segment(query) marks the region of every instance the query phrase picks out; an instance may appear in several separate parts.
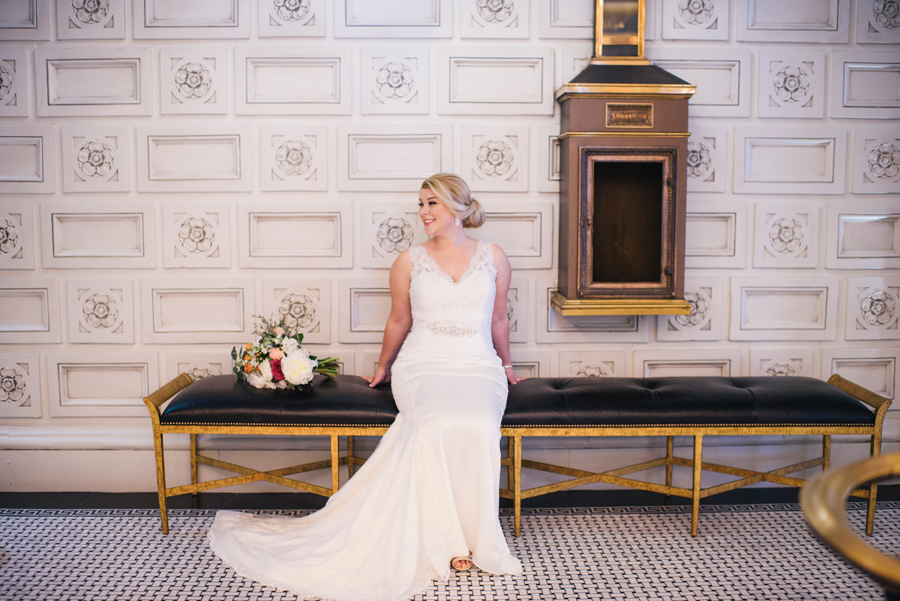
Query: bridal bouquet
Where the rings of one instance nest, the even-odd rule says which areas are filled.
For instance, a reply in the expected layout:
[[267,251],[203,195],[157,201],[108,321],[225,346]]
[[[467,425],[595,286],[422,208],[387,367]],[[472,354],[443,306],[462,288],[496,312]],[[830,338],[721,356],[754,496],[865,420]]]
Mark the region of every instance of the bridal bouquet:
[[287,325],[284,319],[277,322],[260,316],[253,316],[258,320],[254,332],[260,338],[254,343],[249,343],[242,349],[232,348],[233,370],[238,378],[257,388],[286,389],[308,389],[315,372],[330,378],[336,377],[338,370],[338,360],[333,358],[318,359],[300,346],[304,335],[297,328]]

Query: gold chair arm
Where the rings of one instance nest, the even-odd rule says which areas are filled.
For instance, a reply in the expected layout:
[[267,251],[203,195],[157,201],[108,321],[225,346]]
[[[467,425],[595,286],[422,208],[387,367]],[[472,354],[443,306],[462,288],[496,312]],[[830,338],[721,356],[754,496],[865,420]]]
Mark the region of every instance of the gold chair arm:
[[863,484],[900,475],[900,453],[873,457],[825,472],[813,478],[801,489],[799,497],[801,507],[809,524],[823,541],[853,564],[867,572],[892,590],[900,590],[900,558],[888,556],[866,543],[851,526],[845,514],[845,503],[851,493]]
[[877,411],[881,410],[885,403],[884,412],[890,406],[891,400],[877,394],[844,378],[837,374],[833,374],[827,381],[830,384],[845,392],[872,407]]
[[144,397],[143,401],[147,406],[153,416],[159,416],[159,407],[176,394],[185,388],[193,382],[193,377],[186,373],[183,373],[178,376],[155,391],[148,396]]

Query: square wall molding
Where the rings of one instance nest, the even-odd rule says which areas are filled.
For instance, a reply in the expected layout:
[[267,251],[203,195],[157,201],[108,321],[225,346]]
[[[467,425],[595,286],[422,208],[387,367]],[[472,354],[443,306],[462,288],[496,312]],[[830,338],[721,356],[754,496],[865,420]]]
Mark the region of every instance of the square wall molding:
[[153,110],[152,93],[151,48],[131,45],[118,47],[98,46],[39,46],[35,51],[35,64],[38,117],[78,116],[150,116]]
[[73,2],[69,0],[54,0],[56,4],[56,19],[58,40],[79,40],[108,39],[123,40],[125,36],[125,10],[126,0],[107,0],[93,4],[88,2]]
[[535,293],[537,315],[536,326],[536,342],[541,343],[566,343],[570,344],[583,343],[595,345],[599,342],[616,344],[649,342],[650,317],[645,316],[627,315],[563,316],[552,307],[550,300],[552,293],[556,291],[556,282],[547,278],[537,278]]
[[724,297],[724,286],[721,278],[711,277],[686,277],[684,284],[684,299],[689,303],[691,312],[687,315],[657,316],[657,341],[679,341],[694,340],[715,341],[723,339],[723,327],[728,311],[727,301]]
[[0,41],[49,41],[51,33],[50,28],[50,0],[4,0],[4,10],[0,17]]
[[328,20],[329,8],[331,4],[330,0],[308,0],[304,2],[290,2],[274,0],[259,0],[257,20],[259,37],[324,37],[326,33],[326,24]]
[[232,207],[226,202],[182,202],[168,202],[163,205],[163,220],[164,264],[166,268],[227,268],[231,266],[232,245],[231,238]]
[[340,319],[339,334],[339,341],[343,343],[378,343],[382,341],[384,329],[391,307],[391,300],[388,276],[380,278],[352,277],[340,278],[338,306]]
[[0,344],[27,344],[58,343],[62,340],[60,326],[59,280],[55,278],[0,278]]
[[536,0],[538,4],[539,37],[543,39],[572,39],[593,40],[594,0]]
[[424,227],[418,213],[417,206],[410,197],[410,202],[371,202],[363,203],[360,208],[362,215],[360,223],[363,230],[361,236],[361,266],[365,268],[380,268],[389,269],[400,253],[411,247],[425,242],[428,238],[424,231]]
[[832,93],[831,116],[837,118],[884,119],[900,119],[900,87],[896,84],[900,76],[900,60],[895,52],[876,52],[834,51],[832,58],[832,74],[831,85]]
[[142,192],[248,192],[252,189],[250,125],[234,123],[220,126],[177,126],[173,125],[157,126],[137,126],[138,190]]
[[738,349],[725,348],[709,349],[698,349],[691,347],[683,347],[678,349],[662,350],[634,350],[631,377],[643,378],[650,377],[677,377],[688,376],[711,377],[737,377],[742,375],[742,352]]
[[141,302],[143,313],[143,342],[148,343],[171,344],[200,343],[223,343],[244,344],[251,338],[254,324],[251,316],[255,314],[255,286],[252,278],[246,277],[213,278],[209,277],[201,279],[185,278],[149,278],[141,280],[142,294]]
[[262,191],[281,190],[299,191],[306,190],[324,191],[328,189],[329,143],[333,130],[324,125],[301,125],[286,124],[277,126],[263,125],[260,129],[260,174]]
[[461,38],[516,39],[525,39],[529,38],[531,7],[528,0],[521,0],[517,2],[489,3],[479,0],[463,0],[459,2],[460,34]]
[[41,203],[42,259],[45,268],[87,268],[96,269],[119,268],[151,268],[155,266],[155,209],[150,202],[95,202],[75,203]]
[[362,114],[427,114],[430,109],[430,92],[429,75],[432,69],[428,47],[370,47],[361,49],[360,80],[360,109]]
[[62,127],[63,188],[65,192],[128,192],[131,188],[131,132],[127,126],[107,125],[103,121],[91,124],[83,123],[73,126]]
[[322,199],[325,201],[293,201],[245,202],[238,205],[239,264],[242,268],[327,269],[353,267],[353,234],[352,211],[349,203]]
[[328,344],[332,342],[331,329],[334,305],[331,301],[332,278],[308,278],[270,279],[266,278],[263,285],[263,310],[265,316],[276,321],[284,319],[287,324],[304,334],[303,344]]
[[687,268],[743,268],[746,262],[747,216],[746,204],[737,202],[705,201],[691,200],[687,206],[686,221],[685,264]]
[[751,349],[749,376],[794,376],[817,377],[818,371],[818,364],[814,364],[814,352],[812,348],[806,347],[793,348]]
[[653,48],[649,47],[646,55],[659,67],[697,86],[697,91],[689,100],[689,117],[750,117],[751,89],[752,53],[747,50],[724,49],[712,57],[708,49],[681,49],[673,50],[668,47]]
[[127,353],[100,352],[56,353],[47,353],[50,414],[55,417],[146,417],[146,407],[143,402],[143,398],[159,387],[158,354],[149,352],[131,351]]
[[732,278],[730,339],[742,341],[761,340],[834,340],[836,333],[838,278],[811,276],[806,277],[792,276],[750,276]]
[[160,108],[161,114],[224,114],[228,113],[230,72],[227,47],[205,46],[201,48],[191,47],[163,47],[159,49]]
[[838,44],[849,42],[850,16],[850,0],[812,0],[805,2],[785,3],[779,0],[753,0],[752,2],[738,3],[736,13],[737,30],[736,35],[738,41],[751,42],[784,42]]
[[35,265],[35,242],[36,236],[34,222],[35,205],[29,202],[8,202],[2,201],[0,205],[0,257],[0,270],[33,270]]
[[892,9],[896,12],[891,14],[891,4],[880,0],[858,0],[857,5],[857,44],[900,44],[900,30],[897,26],[897,17],[896,8]]
[[133,344],[135,327],[134,310],[134,280],[121,278],[89,279],[76,278],[67,280],[67,303],[68,341],[79,343]]
[[42,404],[40,362],[38,353],[20,353],[0,353],[0,369],[3,375],[4,385],[0,390],[0,418],[39,418],[43,415]]
[[759,116],[763,118],[797,118],[820,119],[824,118],[826,66],[826,53],[822,51],[763,50],[759,52],[758,103]]
[[874,347],[870,344],[861,348],[844,346],[822,348],[821,378],[826,379],[832,375],[837,374],[884,397],[895,400],[900,382],[900,350],[896,346]]
[[453,2],[449,0],[407,0],[394,4],[364,0],[334,0],[334,34],[336,38],[450,38],[453,34]]
[[232,373],[232,360],[230,356],[230,348],[223,344],[221,350],[200,352],[182,351],[166,353],[166,370],[164,380],[168,381],[183,373],[187,373],[195,380],[218,375],[227,375]]
[[178,0],[132,0],[132,17],[134,24],[134,39],[246,39],[250,37],[250,0],[220,0],[203,2]]
[[900,277],[869,277],[867,278],[848,278],[847,284],[846,319],[845,340],[900,340]]
[[830,269],[900,269],[900,208],[895,202],[883,201],[848,204],[833,204],[828,206],[828,218],[829,246],[826,256],[826,266]]
[[31,94],[29,80],[30,73],[28,51],[24,48],[6,47],[0,49],[0,78],[4,82],[0,88],[0,117],[27,117],[28,115]]
[[439,50],[438,80],[439,84],[438,113],[443,114],[518,115],[553,115],[555,107],[553,91],[554,52],[551,47],[510,48],[504,47],[485,47],[450,50],[444,49]]
[[713,192],[722,193],[726,191],[726,184],[728,172],[728,157],[730,148],[728,132],[728,128],[705,125],[693,126],[688,140],[687,157],[687,190],[689,194],[696,192]]
[[854,131],[852,192],[856,194],[900,194],[900,127],[892,130],[888,129],[870,130],[858,129]]
[[734,191],[738,193],[767,194],[841,194],[845,193],[846,148],[847,132],[844,128],[818,127],[808,129],[788,128],[769,129],[751,128],[735,128]]
[[289,49],[282,47],[248,47],[238,46],[235,51],[235,110],[238,115],[349,115],[351,111],[351,81],[352,73],[350,48],[334,46],[330,48],[319,46],[313,48]]
[[507,125],[502,127],[492,126],[481,127],[463,126],[461,132],[462,172],[473,191],[524,192],[528,190],[529,182],[530,126]]
[[468,231],[472,238],[498,244],[505,252],[513,269],[548,269],[553,266],[554,240],[554,219],[553,214],[554,204],[548,201],[540,201],[505,203],[501,201],[492,202],[484,197],[481,202],[487,216],[483,227]]
[[0,127],[0,186],[4,193],[19,193],[52,194],[56,192],[56,141],[53,125],[11,125]]
[[816,203],[775,202],[757,203],[756,210],[753,262],[755,268],[814,268],[818,265],[820,231],[819,224],[820,205]]
[[729,34],[729,0],[706,0],[702,5],[702,11],[691,10],[692,6],[688,8],[682,3],[668,2],[662,3],[662,38],[667,39],[708,40],[728,40]]
[[626,351],[595,351],[573,350],[559,350],[559,365],[555,375],[559,377],[626,377]]
[[393,191],[417,194],[422,181],[435,173],[453,171],[452,126],[429,123],[418,124],[380,125],[343,125],[338,127],[338,163],[341,167],[337,175],[338,191]]

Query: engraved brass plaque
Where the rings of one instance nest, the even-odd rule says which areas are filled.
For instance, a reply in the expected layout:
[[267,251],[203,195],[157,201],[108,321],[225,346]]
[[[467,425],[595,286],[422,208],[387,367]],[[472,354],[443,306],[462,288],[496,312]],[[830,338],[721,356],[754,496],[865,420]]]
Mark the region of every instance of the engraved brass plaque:
[[653,104],[607,104],[606,119],[606,127],[611,128],[617,127],[622,128],[653,128]]

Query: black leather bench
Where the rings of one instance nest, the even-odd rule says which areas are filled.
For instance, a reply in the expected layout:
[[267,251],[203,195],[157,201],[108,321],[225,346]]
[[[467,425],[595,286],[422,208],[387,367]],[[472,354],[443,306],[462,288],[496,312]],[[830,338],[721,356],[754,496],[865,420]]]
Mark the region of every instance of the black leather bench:
[[[532,378],[512,386],[500,432],[508,438],[508,487],[499,494],[514,501],[516,536],[520,533],[521,500],[597,481],[692,498],[691,532],[696,536],[700,498],[762,481],[799,486],[805,481],[786,475],[816,466],[829,467],[831,435],[850,434],[871,436],[871,455],[880,453],[882,423],[890,401],[835,375],[827,383],[813,378],[787,377],[704,378]],[[311,392],[254,389],[231,375],[205,378],[194,382],[185,373],[144,399],[153,419],[161,516],[164,532],[168,531],[166,497],[259,480],[260,479],[328,496],[338,490],[340,465],[348,465],[350,472],[365,461],[354,454],[353,436],[383,434],[398,413],[388,385],[373,388],[356,376],[339,376],[334,380],[317,379]],[[531,436],[667,436],[666,457],[599,473],[531,461],[522,457],[522,439]],[[295,435],[326,435],[331,439],[331,459],[277,470],[259,471],[200,455],[196,446],[198,434]],[[820,457],[767,472],[763,472],[702,462],[703,437],[711,435],[822,435],[824,448]],[[192,485],[166,488],[162,435],[170,433],[190,433]],[[525,490],[520,487],[523,467],[567,475],[571,480]],[[330,467],[333,485],[330,489],[291,479],[286,476]],[[236,472],[239,476],[203,482],[197,480],[198,463]],[[704,489],[699,486],[701,469],[737,476],[737,480]],[[628,474],[658,467],[666,467],[665,485],[628,478]],[[693,436],[693,459],[674,456],[674,436]],[[693,469],[691,489],[671,485],[674,465]],[[877,484],[853,494],[870,500],[867,531],[872,533]],[[340,457],[339,436],[348,436],[347,455]]]

